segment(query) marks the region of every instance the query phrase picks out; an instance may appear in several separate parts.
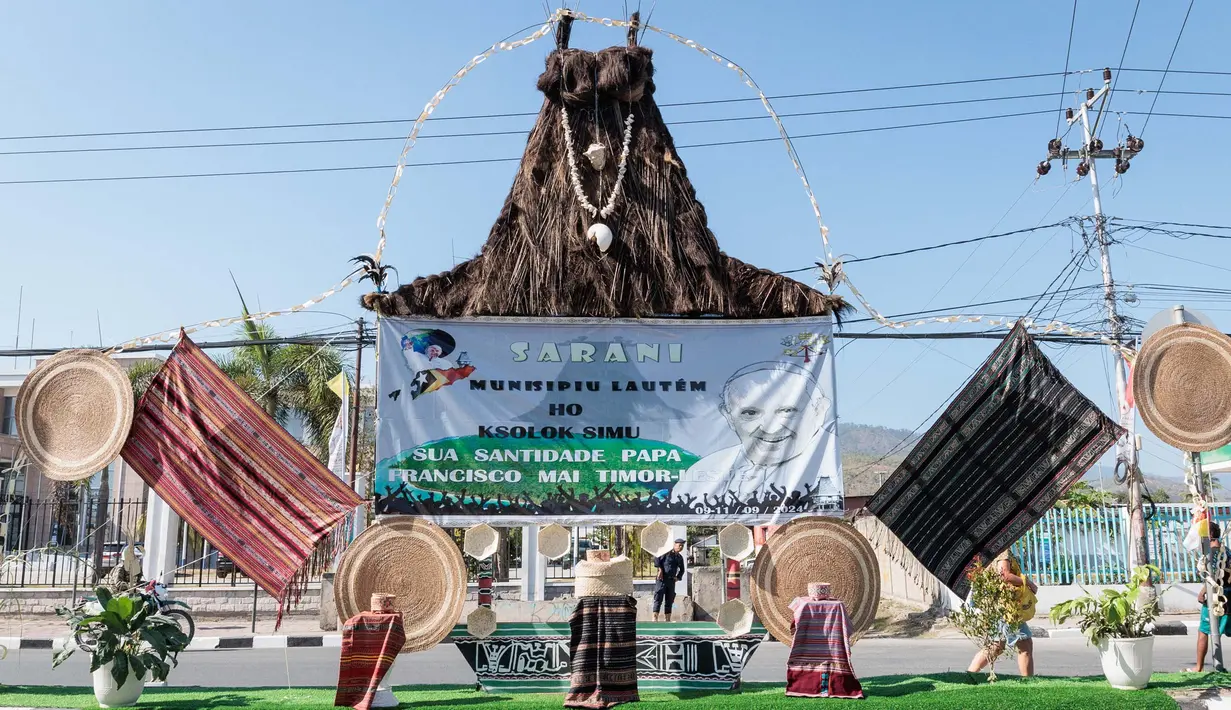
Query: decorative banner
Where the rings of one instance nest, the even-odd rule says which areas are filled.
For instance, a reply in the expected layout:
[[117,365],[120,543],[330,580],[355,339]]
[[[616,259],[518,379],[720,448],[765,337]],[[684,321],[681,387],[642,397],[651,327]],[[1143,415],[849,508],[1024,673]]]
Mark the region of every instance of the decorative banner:
[[461,321],[382,319],[380,328],[378,461],[375,486],[377,514],[405,513],[429,516],[442,525],[467,525],[497,518],[509,524],[559,522],[567,524],[734,521],[747,524],[783,523],[800,514],[842,514],[843,488],[837,441],[830,321],[828,317],[773,321],[476,319]]
[[[740,684],[742,671],[766,636],[765,629],[758,624],[747,634],[728,638],[713,623],[638,623],[636,656],[638,689],[659,692],[712,691],[737,689]],[[570,679],[569,625],[554,623],[507,623],[501,625],[489,638],[479,639],[469,635],[464,626],[456,626],[450,637],[476,675],[479,684],[489,692],[518,693],[560,693],[568,690]]]

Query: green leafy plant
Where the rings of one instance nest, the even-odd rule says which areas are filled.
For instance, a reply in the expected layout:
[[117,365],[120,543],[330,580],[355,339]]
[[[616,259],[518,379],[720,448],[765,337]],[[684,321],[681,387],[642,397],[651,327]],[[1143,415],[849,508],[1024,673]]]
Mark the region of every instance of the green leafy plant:
[[1007,647],[1004,642],[1006,629],[1018,622],[1018,589],[1004,580],[997,569],[976,563],[967,574],[971,591],[967,604],[949,613],[948,620],[984,653],[989,665],[989,682],[996,682],[995,664],[1005,652],[1016,653],[1016,648]]
[[[103,586],[95,590],[96,600],[82,602],[71,608],[59,608],[56,613],[66,620],[73,639],[91,638],[91,673],[109,662],[113,663],[110,672],[116,683],[122,685],[131,673],[144,679],[148,671],[154,681],[164,681],[189,641],[174,619],[159,613],[157,605],[140,593],[134,592],[114,596]],[[78,647],[71,642],[53,657],[53,667],[57,667],[76,651]]]
[[1161,576],[1160,569],[1151,565],[1135,567],[1131,578],[1123,591],[1108,588],[1097,595],[1088,593],[1081,597],[1054,605],[1049,616],[1053,622],[1059,624],[1076,617],[1079,627],[1093,645],[1099,645],[1107,638],[1142,638],[1153,634],[1151,626],[1160,613],[1156,601],[1144,602],[1140,597],[1141,588],[1153,576]]

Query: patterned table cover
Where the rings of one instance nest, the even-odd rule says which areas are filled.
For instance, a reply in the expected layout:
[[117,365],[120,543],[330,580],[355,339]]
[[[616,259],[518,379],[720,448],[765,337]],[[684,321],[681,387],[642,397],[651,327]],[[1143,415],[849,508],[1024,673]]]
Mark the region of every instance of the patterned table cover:
[[[684,622],[679,623],[639,623],[637,649],[638,685],[640,690],[667,692],[706,690],[729,690],[739,688],[741,672],[767,634],[759,623],[746,635],[729,637],[713,622]],[[479,639],[469,635],[464,625],[455,626],[449,637],[461,652],[484,690],[511,693],[559,693],[568,691],[570,667],[569,643],[570,629],[568,623],[499,623],[494,633],[486,639]]]

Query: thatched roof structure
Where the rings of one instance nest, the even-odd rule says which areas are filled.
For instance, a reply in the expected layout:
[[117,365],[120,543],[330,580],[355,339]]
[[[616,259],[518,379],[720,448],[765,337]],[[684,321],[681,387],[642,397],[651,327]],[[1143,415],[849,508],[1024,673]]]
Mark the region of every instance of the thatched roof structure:
[[[563,19],[557,29],[557,49],[549,55],[537,85],[545,98],[510,192],[480,254],[445,273],[419,278],[389,294],[365,294],[363,305],[387,315],[451,318],[471,316],[597,317],[712,316],[747,319],[839,314],[848,307],[840,296],[827,295],[787,277],[745,263],[722,253],[654,99],[652,51],[636,45],[631,31],[629,44],[593,52],[567,48],[570,18]],[[616,181],[626,118],[631,111],[634,118],[627,169],[617,207],[607,219],[595,218],[579,204],[570,180],[561,107],[567,107],[582,187],[592,204],[602,208]],[[586,231],[596,220],[606,223],[617,235],[614,243],[604,255]],[[595,141],[606,145],[608,161],[597,170],[580,154]]]

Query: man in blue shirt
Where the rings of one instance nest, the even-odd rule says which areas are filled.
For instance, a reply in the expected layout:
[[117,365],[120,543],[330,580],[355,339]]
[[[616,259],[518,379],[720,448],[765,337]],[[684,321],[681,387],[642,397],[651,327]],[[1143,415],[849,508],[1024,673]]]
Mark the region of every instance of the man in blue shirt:
[[685,544],[685,540],[681,538],[674,541],[674,549],[655,559],[654,566],[658,569],[653,600],[653,618],[655,622],[659,621],[660,607],[665,615],[665,621],[670,622],[673,602],[676,595],[675,590],[675,583],[682,579],[684,571],[684,560],[681,554]]

